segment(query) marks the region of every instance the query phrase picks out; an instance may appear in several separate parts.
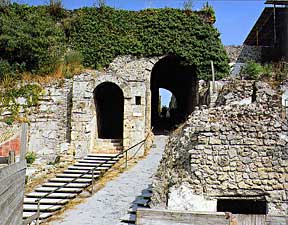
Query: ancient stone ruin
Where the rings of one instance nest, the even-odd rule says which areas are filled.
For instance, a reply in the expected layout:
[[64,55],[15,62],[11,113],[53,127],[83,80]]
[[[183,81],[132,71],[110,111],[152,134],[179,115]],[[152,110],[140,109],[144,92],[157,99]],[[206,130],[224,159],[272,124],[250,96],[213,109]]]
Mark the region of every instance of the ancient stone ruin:
[[281,93],[263,82],[243,81],[229,81],[223,88],[219,96],[215,108],[200,107],[193,112],[186,123],[171,136],[168,143],[154,182],[153,193],[153,206],[157,208],[167,208],[173,210],[182,210],[216,212],[231,212],[235,214],[253,214],[288,215],[288,153],[287,144],[288,127],[287,120],[282,114]]

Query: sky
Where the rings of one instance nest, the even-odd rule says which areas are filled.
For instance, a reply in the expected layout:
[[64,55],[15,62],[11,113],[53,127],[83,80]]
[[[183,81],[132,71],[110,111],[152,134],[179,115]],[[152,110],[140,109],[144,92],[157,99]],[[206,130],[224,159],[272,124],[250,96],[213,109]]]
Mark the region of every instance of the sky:
[[[193,3],[193,9],[196,10],[201,9],[203,5],[207,2],[212,5],[216,13],[216,18],[217,18],[215,26],[220,32],[222,41],[224,45],[240,45],[242,44],[252,28],[266,5],[264,5],[265,0],[195,0],[191,0]],[[184,2],[188,0],[105,0],[106,4],[112,7],[117,8],[131,10],[139,10],[147,8],[161,8],[165,7],[178,8],[183,8]],[[66,9],[73,9],[82,7],[95,5],[100,0],[62,0],[63,4]],[[18,3],[33,5],[48,4],[49,0],[17,0]],[[162,97],[162,104],[168,106],[171,95],[166,93],[164,90],[160,90],[160,94]]]

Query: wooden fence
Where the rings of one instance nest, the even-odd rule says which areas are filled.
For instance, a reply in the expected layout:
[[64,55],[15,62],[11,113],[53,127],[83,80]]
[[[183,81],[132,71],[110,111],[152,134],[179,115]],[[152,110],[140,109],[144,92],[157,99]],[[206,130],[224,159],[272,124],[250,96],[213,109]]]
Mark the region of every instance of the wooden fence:
[[19,161],[15,163],[15,157],[13,158],[14,153],[10,152],[10,156],[7,165],[3,165],[0,169],[0,225],[18,225],[22,224],[23,204],[25,183],[26,167],[26,163],[25,156],[27,148],[27,131],[28,127],[27,124],[23,124],[21,131],[20,140],[21,140],[20,153]]
[[168,210],[146,209],[138,209],[137,212],[136,224],[139,225],[202,225],[288,225],[288,217],[282,216],[260,215],[234,215],[230,213],[198,212],[174,211]]

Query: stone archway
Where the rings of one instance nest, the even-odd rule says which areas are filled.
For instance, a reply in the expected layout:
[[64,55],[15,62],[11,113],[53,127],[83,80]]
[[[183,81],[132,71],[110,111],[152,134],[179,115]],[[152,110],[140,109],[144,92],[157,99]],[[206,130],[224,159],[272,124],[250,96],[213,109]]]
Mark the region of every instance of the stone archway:
[[93,92],[97,118],[97,128],[98,138],[105,139],[123,139],[123,129],[124,107],[124,97],[123,92],[119,86],[111,82],[104,82],[97,86]]
[[[169,126],[171,130],[176,125],[185,121],[187,117],[194,109],[197,104],[198,88],[198,81],[196,72],[196,68],[191,66],[187,66],[183,65],[181,58],[177,56],[173,55],[168,55],[157,62],[152,69],[151,78],[151,122],[152,126],[157,130],[167,129]],[[175,97],[177,102],[177,108],[173,110],[173,115],[170,120],[164,121],[164,125],[159,115],[159,88],[163,88],[170,91]]]

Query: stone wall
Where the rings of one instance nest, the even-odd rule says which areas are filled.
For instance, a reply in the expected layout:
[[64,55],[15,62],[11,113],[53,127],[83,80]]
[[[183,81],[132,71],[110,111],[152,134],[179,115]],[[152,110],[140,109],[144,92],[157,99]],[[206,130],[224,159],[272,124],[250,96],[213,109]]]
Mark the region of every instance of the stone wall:
[[[18,102],[22,107],[20,110],[19,117],[25,118],[25,120],[29,121],[29,136],[28,151],[32,151],[37,153],[37,157],[40,157],[49,161],[53,160],[58,155],[63,153],[63,151],[67,150],[68,146],[67,142],[70,142],[70,116],[72,96],[72,80],[65,79],[49,84],[43,85],[43,90],[40,95],[38,105],[24,109],[24,105],[27,104],[26,101]],[[14,129],[13,126],[20,127],[21,122],[17,123],[17,122],[12,126],[3,123],[0,123],[0,127],[3,132],[0,132],[0,143],[2,136],[8,136],[1,133]],[[11,114],[10,112],[6,112],[0,117],[3,118]],[[16,147],[17,143],[13,146]]]
[[[91,71],[76,75],[71,80],[65,79],[49,84],[44,85],[44,90],[40,97],[38,105],[30,108],[26,115],[22,109],[22,116],[26,117],[30,123],[29,132],[29,151],[35,151],[38,158],[54,161],[56,156],[65,154],[69,150],[74,151],[77,157],[81,157],[95,150],[95,146],[100,146],[103,140],[99,141],[97,116],[94,95],[94,90],[102,84],[108,82],[117,85],[123,93],[124,97],[123,139],[123,148],[126,149],[143,140],[147,135],[151,127],[151,73],[155,65],[162,57],[141,58],[130,56],[122,56],[117,58],[110,64],[109,68],[103,71]],[[145,146],[141,146],[140,150],[137,148],[131,151],[131,155],[138,151],[139,156],[143,154]],[[196,92],[192,94],[196,102],[199,98]],[[140,98],[140,104],[136,103]],[[205,99],[210,98],[205,95]]]
[[39,105],[31,110],[31,114],[27,116],[30,122],[29,131],[29,143],[28,147],[29,151],[33,151],[37,153],[37,155],[43,158],[47,158],[49,160],[54,160],[55,156],[63,153],[63,151],[67,150],[67,143],[69,140],[69,113],[69,109],[71,98],[71,94],[72,82],[69,80],[64,80],[54,84],[46,85],[44,88],[43,94],[40,97],[39,101]]
[[263,48],[258,46],[250,46],[244,45],[242,46],[225,46],[226,51],[229,59],[230,59],[231,73],[232,76],[238,76],[240,73],[241,69],[246,62],[249,61],[262,62],[263,60]]
[[[80,157],[92,151],[97,142],[98,135],[97,132],[97,118],[93,92],[99,85],[108,82],[115,84],[121,88],[124,96],[123,140],[123,148],[125,149],[143,140],[146,136],[150,127],[150,106],[151,102],[150,85],[150,72],[153,66],[153,59],[138,59],[134,57],[129,56],[116,58],[111,64],[107,72],[85,73],[74,77],[73,86],[72,130],[71,137],[71,144],[76,150],[76,155]],[[135,100],[136,96],[141,98],[141,104],[137,106]],[[141,155],[144,153],[144,147],[142,147],[137,154]],[[130,154],[134,154],[138,150],[136,147],[135,151],[131,150]]]
[[258,46],[250,46],[245,45],[241,46],[225,46],[225,49],[227,53],[229,60],[230,58],[230,63],[245,63],[245,62],[253,60],[253,61],[260,62],[262,61],[262,47]]
[[[216,200],[226,197],[233,199],[259,199],[267,201],[269,214],[287,215],[288,211],[288,147],[288,126],[287,121],[281,118],[281,95],[276,91],[271,89],[268,84],[256,82],[255,102],[244,105],[226,105],[209,109],[203,108],[195,111],[184,125],[172,135],[167,146],[155,179],[152,200],[154,207],[166,207],[172,204],[172,195],[184,184],[192,194],[182,191],[178,199],[183,195],[189,195],[191,208],[200,201],[204,202],[212,201],[212,209]],[[178,209],[188,207],[180,201],[177,205]],[[205,209],[210,211],[211,207]]]

